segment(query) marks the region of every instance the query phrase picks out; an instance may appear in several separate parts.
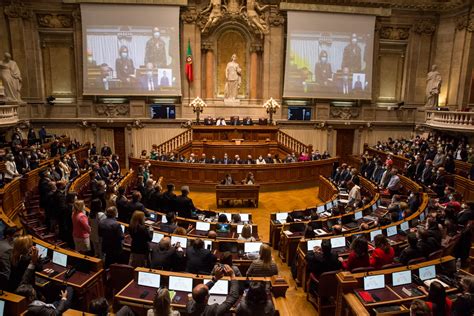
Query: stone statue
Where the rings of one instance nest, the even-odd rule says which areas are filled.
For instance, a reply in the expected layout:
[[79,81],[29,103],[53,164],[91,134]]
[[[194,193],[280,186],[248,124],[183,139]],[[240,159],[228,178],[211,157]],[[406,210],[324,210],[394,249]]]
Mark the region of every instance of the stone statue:
[[22,102],[20,93],[22,84],[22,80],[20,71],[16,62],[11,59],[11,54],[7,52],[4,55],[4,59],[0,63],[0,76],[4,89],[5,95],[8,101]]
[[426,107],[436,107],[438,106],[439,96],[442,80],[441,76],[437,69],[437,65],[433,65],[431,71],[427,74],[427,78],[426,80],[427,84],[426,89],[426,96],[427,98]]
[[232,54],[231,61],[227,65],[225,75],[226,73],[226,80],[224,92],[224,101],[228,100],[232,101],[236,101],[237,95],[238,95],[238,91],[241,85],[241,74],[242,70],[237,62],[237,58],[236,54]]
[[216,25],[218,21],[222,18],[223,15],[222,10],[221,0],[210,0],[209,4],[202,12],[201,10],[201,15],[204,15],[210,12],[208,19],[205,25],[202,29],[202,33],[209,31],[209,29]]
[[256,0],[247,0],[246,12],[247,14],[248,22],[251,27],[255,28],[262,34],[267,34],[268,32],[268,26],[264,19],[261,16],[261,12],[262,12],[269,7],[269,5],[265,5],[261,6],[259,4]]

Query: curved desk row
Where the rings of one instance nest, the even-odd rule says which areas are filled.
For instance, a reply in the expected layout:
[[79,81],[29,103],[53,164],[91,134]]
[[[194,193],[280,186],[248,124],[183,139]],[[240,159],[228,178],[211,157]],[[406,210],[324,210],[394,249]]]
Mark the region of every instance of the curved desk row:
[[[338,161],[338,157],[324,160],[304,162],[261,165],[237,165],[209,164],[166,162],[149,160],[150,164],[150,172],[157,178],[162,176],[169,183],[174,183],[177,187],[181,185],[198,185],[199,187],[212,188],[224,178],[226,174],[230,174],[237,182],[245,178],[249,172],[253,173],[257,183],[263,188],[270,189],[278,185],[314,184],[318,182],[320,174],[329,178],[333,169],[333,163]],[[135,170],[147,160],[135,158],[129,158],[130,167]]]

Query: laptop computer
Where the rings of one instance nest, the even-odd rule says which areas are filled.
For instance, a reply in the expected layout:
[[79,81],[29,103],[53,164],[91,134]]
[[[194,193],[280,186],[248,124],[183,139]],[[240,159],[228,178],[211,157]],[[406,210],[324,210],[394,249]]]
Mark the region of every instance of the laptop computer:
[[230,224],[224,223],[218,223],[216,226],[216,230],[217,236],[222,237],[226,237],[229,235],[230,231]]
[[282,213],[276,213],[276,221],[281,224],[285,224],[286,222],[287,216],[288,218],[288,213],[284,212]]
[[429,265],[431,266],[423,267],[418,269],[419,273],[419,277],[422,282],[423,280],[424,285],[428,287],[429,289],[430,284],[435,281],[436,281],[442,284],[444,288],[449,288],[449,285],[440,280],[436,277],[436,266],[434,265]]
[[[218,304],[222,304],[226,299],[228,294],[229,286],[229,281],[227,280],[218,280],[210,290],[209,288],[209,297],[208,304],[211,305],[216,303]],[[203,282],[206,283],[210,280],[208,280],[204,279]]]

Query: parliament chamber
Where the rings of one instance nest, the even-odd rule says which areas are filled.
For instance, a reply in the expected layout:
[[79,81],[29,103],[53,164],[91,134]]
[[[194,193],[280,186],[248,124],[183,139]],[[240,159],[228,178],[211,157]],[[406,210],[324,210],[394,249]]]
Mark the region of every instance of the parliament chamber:
[[0,270],[0,316],[29,315],[170,316],[350,315],[474,316],[474,21],[473,0],[58,0],[0,0]]

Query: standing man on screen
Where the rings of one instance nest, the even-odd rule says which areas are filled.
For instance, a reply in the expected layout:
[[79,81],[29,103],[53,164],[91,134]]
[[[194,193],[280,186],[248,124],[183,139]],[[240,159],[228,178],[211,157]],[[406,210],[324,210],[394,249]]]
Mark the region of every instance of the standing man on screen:
[[356,43],[358,42],[357,35],[354,33],[351,38],[351,43],[347,45],[344,49],[342,65],[341,66],[342,68],[347,67],[349,68],[350,72],[360,72],[362,67],[361,62],[362,55],[361,54],[361,49],[359,45]]
[[342,70],[342,74],[339,80],[338,87],[339,92],[340,92],[345,95],[351,93],[352,87],[352,81],[349,69],[348,67],[344,67]]
[[162,76],[160,80],[160,86],[170,86],[169,77],[168,79],[167,72],[165,71],[163,71]]
[[331,65],[328,61],[328,55],[326,51],[322,50],[319,55],[319,60],[320,61],[315,64],[315,79],[316,83],[320,85],[327,86],[329,82],[332,82],[332,72]]
[[129,54],[128,47],[124,45],[122,45],[119,50],[119,58],[116,59],[116,67],[117,77],[122,81],[120,82],[130,84],[131,80],[135,75],[135,69],[133,64],[133,60],[129,58]]
[[166,51],[165,42],[160,38],[161,34],[158,27],[153,28],[153,34],[152,38],[148,40],[146,44],[145,59],[145,64],[152,63],[155,68],[159,68],[167,66]]

